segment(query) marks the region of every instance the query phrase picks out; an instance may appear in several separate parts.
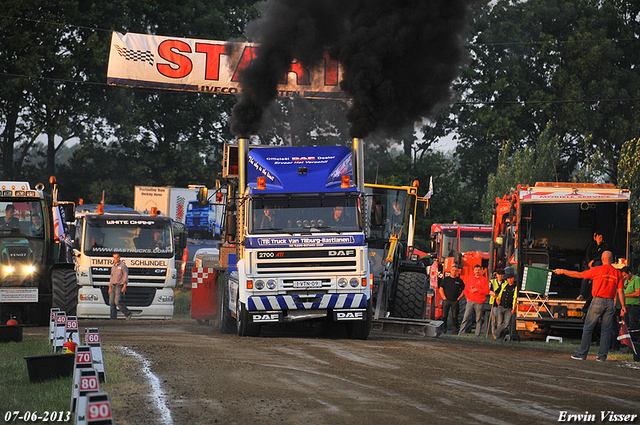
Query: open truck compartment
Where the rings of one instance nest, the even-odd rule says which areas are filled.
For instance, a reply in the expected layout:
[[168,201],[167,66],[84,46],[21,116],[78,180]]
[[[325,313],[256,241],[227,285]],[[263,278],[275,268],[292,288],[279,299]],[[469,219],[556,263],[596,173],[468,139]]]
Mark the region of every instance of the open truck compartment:
[[[558,183],[538,183],[534,186],[520,186],[515,190],[496,201],[493,230],[491,256],[491,272],[510,266],[516,267],[521,291],[518,298],[517,330],[535,333],[551,333],[555,330],[582,328],[584,315],[583,308],[585,302],[579,299],[582,280],[562,275],[555,275],[550,271],[558,268],[576,271],[587,270],[587,248],[592,241],[595,231],[600,233],[615,259],[614,267],[619,268],[629,265],[630,192],[607,184]],[[543,285],[539,294],[526,296],[522,291],[526,267],[542,269],[548,278],[548,285]]]
[[[533,265],[553,270],[559,268],[578,271],[587,269],[586,253],[587,247],[592,240],[594,232],[598,231],[603,234],[604,239],[620,267],[626,263],[628,242],[627,220],[628,210],[628,202],[608,202],[581,202],[554,204],[523,204],[520,221],[522,228],[520,245],[522,250],[522,265]],[[580,294],[581,280],[563,276],[553,275],[549,292],[554,294],[549,298],[568,299],[575,300]]]

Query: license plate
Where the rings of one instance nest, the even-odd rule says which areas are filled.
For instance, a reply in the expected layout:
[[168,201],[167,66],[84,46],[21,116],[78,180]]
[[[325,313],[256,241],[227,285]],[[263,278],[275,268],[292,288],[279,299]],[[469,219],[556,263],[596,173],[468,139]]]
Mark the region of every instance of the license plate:
[[304,281],[293,281],[293,287],[296,288],[311,288],[320,287],[322,286],[322,282],[318,280],[306,280]]
[[568,311],[567,314],[570,317],[583,317],[584,313],[581,311]]

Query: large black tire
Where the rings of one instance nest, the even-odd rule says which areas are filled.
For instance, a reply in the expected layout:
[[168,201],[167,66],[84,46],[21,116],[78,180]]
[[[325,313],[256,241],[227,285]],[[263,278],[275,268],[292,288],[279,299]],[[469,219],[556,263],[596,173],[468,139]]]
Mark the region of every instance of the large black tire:
[[396,317],[415,319],[425,319],[427,298],[426,296],[429,286],[428,277],[425,273],[413,272],[401,272],[398,278],[396,292],[394,302],[394,312]]
[[237,317],[237,332],[238,336],[245,336],[256,337],[260,335],[261,325],[252,323],[249,322],[249,314],[244,305],[238,299],[237,304],[238,307],[236,311]]
[[229,312],[229,303],[228,280],[228,275],[226,272],[222,278],[219,287],[217,301],[218,299],[218,312],[220,332],[224,334],[233,334],[236,330],[236,325],[235,321]]
[[370,333],[372,321],[372,303],[370,299],[367,304],[366,320],[362,321],[352,322],[347,322],[346,330],[348,338],[352,339],[367,340]]
[[72,269],[54,269],[52,272],[52,307],[66,312],[67,316],[76,316],[78,298],[78,286],[75,271]]

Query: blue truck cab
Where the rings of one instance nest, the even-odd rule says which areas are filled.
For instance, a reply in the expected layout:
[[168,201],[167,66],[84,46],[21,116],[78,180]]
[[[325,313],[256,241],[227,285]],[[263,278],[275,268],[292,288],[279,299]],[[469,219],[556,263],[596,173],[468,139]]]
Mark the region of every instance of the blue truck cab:
[[370,271],[363,222],[364,195],[354,182],[351,149],[339,146],[325,147],[280,147],[252,149],[246,157],[246,183],[239,186],[235,204],[237,224],[237,255],[235,264],[229,264],[231,273],[224,292],[225,296],[221,320],[223,330],[234,317],[238,335],[258,336],[263,324],[315,320],[331,323],[345,322],[349,338],[366,339],[369,334],[372,316]]
[[221,210],[224,206],[208,202],[202,203],[196,200],[189,202],[186,215],[185,224],[189,237],[201,239],[217,239],[220,235]]

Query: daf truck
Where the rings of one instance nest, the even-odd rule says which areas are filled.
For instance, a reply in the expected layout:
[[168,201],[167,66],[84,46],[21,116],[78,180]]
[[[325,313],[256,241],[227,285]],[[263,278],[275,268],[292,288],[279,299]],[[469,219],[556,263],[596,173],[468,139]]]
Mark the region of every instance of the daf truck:
[[77,264],[76,268],[77,280],[79,286],[77,314],[78,318],[109,318],[110,312],[108,289],[113,258],[113,254],[119,254],[129,271],[129,281],[125,295],[125,302],[135,318],[148,319],[172,319],[174,309],[174,289],[176,282],[175,244],[171,218],[164,216],[145,215],[134,212],[124,213],[106,213],[100,204],[97,211],[89,210],[79,210],[76,215],[74,245]]
[[[354,172],[352,151],[345,147],[253,147],[250,151],[247,139],[240,139],[238,144],[226,146],[223,176],[229,181],[225,241],[220,250],[221,262],[228,262],[229,270],[228,278],[223,280],[220,313],[220,326],[223,331],[234,331],[241,336],[258,336],[263,325],[303,321],[320,321],[332,327],[344,322],[349,338],[367,339],[370,331],[372,317],[371,282],[367,247],[365,243],[363,172]],[[357,138],[354,150],[359,153]]]

